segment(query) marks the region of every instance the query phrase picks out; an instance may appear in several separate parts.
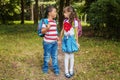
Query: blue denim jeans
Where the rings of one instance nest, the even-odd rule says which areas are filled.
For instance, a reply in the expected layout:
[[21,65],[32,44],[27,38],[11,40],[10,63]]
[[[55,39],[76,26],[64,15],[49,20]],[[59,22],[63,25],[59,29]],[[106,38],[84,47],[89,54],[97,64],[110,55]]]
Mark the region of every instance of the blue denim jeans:
[[57,41],[55,42],[49,43],[44,41],[43,43],[44,53],[44,61],[42,69],[44,73],[47,73],[48,71],[48,64],[51,56],[52,60],[52,65],[54,72],[59,72],[58,58],[58,46]]

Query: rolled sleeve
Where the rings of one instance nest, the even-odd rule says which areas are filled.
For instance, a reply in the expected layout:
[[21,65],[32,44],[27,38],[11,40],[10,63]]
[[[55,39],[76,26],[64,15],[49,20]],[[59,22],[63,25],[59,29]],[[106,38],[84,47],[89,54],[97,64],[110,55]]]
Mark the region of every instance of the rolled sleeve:
[[79,21],[75,20],[74,25],[76,27],[78,27],[78,22]]
[[46,25],[44,24],[42,24],[42,28],[46,28]]

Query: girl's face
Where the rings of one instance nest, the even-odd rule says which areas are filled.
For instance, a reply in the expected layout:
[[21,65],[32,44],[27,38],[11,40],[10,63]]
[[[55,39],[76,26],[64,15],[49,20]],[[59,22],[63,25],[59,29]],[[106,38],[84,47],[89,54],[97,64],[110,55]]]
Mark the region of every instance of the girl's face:
[[49,16],[53,17],[51,18],[56,18],[57,12],[55,8],[54,7],[50,13],[49,11]]
[[69,18],[69,17],[71,13],[72,12],[64,11],[64,16],[65,18]]

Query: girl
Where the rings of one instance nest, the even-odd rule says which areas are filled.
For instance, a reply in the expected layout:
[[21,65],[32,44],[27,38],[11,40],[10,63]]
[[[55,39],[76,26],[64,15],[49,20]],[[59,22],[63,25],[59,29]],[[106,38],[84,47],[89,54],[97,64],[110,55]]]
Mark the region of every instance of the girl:
[[[67,7],[65,7],[64,10],[64,17],[66,18],[63,23],[63,28],[61,32],[60,39],[62,38],[63,33],[64,31],[64,36],[62,40],[62,50],[65,54],[64,62],[65,68],[65,76],[68,78],[72,77],[74,74],[74,69],[73,71],[74,63],[74,52],[78,51],[79,46],[78,41],[78,30],[77,32],[78,28],[78,21],[74,19],[78,18],[77,17],[75,10],[74,11],[73,7],[69,6]],[[68,69],[69,59],[70,61],[70,70],[68,70]]]
[[55,8],[52,6],[48,6],[46,9],[46,13],[44,14],[46,14],[45,18],[47,18],[48,22],[47,26],[46,24],[43,24],[42,27],[42,32],[41,30],[42,34],[46,34],[44,36],[43,46],[44,50],[44,61],[43,68],[42,69],[44,73],[48,73],[48,63],[50,59],[51,56],[52,60],[52,66],[55,74],[58,75],[59,75],[59,71],[58,58],[58,50],[57,52],[58,44],[57,43],[58,37],[56,21],[53,19],[55,18],[57,13]]

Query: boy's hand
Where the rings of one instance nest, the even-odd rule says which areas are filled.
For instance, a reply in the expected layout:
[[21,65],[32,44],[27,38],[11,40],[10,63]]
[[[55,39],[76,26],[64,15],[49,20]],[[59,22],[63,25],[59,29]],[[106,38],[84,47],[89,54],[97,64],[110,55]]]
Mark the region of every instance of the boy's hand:
[[51,26],[52,25],[48,24],[46,25],[48,30],[49,30],[49,29]]
[[58,36],[58,45],[62,46],[61,45],[61,41]]
[[57,37],[57,41],[61,40],[59,39],[61,38]]

